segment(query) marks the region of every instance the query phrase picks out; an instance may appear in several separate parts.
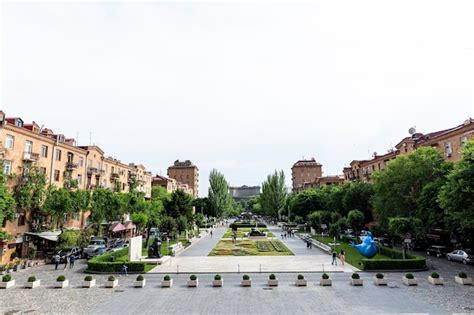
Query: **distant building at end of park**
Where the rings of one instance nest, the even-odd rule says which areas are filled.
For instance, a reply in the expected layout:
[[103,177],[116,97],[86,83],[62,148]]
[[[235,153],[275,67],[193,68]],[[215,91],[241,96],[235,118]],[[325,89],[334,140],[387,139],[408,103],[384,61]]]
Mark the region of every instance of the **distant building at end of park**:
[[229,192],[233,199],[237,201],[246,200],[248,200],[256,196],[260,193],[260,186],[250,186],[242,185],[244,186],[236,187],[229,187]]

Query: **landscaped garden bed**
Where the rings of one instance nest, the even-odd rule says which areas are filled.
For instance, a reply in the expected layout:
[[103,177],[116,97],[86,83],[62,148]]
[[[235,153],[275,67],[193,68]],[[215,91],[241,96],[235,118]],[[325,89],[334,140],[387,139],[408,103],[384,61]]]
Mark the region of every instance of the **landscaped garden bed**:
[[[250,228],[238,228],[237,231],[237,238],[242,238],[247,237],[247,233],[248,233],[253,229],[249,227]],[[258,230],[266,234],[267,237],[275,237],[273,233],[271,232],[266,228],[258,228]],[[227,229],[223,236],[223,238],[232,238],[232,229],[228,228],[230,229]]]
[[220,240],[214,248],[209,254],[209,256],[282,256],[293,255],[293,253],[281,242],[277,240],[248,240],[238,241],[234,243],[229,240]]

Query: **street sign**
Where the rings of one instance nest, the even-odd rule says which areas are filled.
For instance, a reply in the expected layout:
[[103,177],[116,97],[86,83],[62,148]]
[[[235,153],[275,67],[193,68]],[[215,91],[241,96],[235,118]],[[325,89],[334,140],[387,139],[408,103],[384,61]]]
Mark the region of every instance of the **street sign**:
[[409,238],[407,238],[403,241],[406,243],[411,243],[412,240]]

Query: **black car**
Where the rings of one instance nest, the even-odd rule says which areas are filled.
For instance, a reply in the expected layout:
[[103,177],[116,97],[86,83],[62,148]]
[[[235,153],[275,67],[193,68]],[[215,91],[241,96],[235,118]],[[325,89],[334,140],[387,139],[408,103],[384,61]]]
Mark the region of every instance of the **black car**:
[[435,256],[439,258],[445,256],[448,252],[447,248],[445,246],[435,245],[431,245],[431,246],[427,248],[427,255],[431,255]]

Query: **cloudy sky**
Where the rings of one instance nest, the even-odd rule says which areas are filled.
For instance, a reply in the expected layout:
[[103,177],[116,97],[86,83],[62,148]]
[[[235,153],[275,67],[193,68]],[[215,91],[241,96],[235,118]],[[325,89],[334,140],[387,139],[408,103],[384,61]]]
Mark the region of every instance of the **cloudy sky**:
[[474,113],[474,1],[351,1],[294,3],[247,2],[236,3],[106,2],[2,2],[1,23],[1,108],[10,116],[19,116],[79,140],[80,144],[97,143],[110,155],[127,162],[142,163],[154,173],[166,174],[166,169],[176,159],[191,159],[200,169],[201,196],[207,194],[209,170],[216,168],[225,174],[232,185],[259,185],[275,169],[284,169],[290,186],[292,165],[297,159],[314,157],[322,164],[325,175],[339,174],[351,160],[367,158],[374,152],[384,153],[406,135],[411,126],[424,133],[458,125]]

